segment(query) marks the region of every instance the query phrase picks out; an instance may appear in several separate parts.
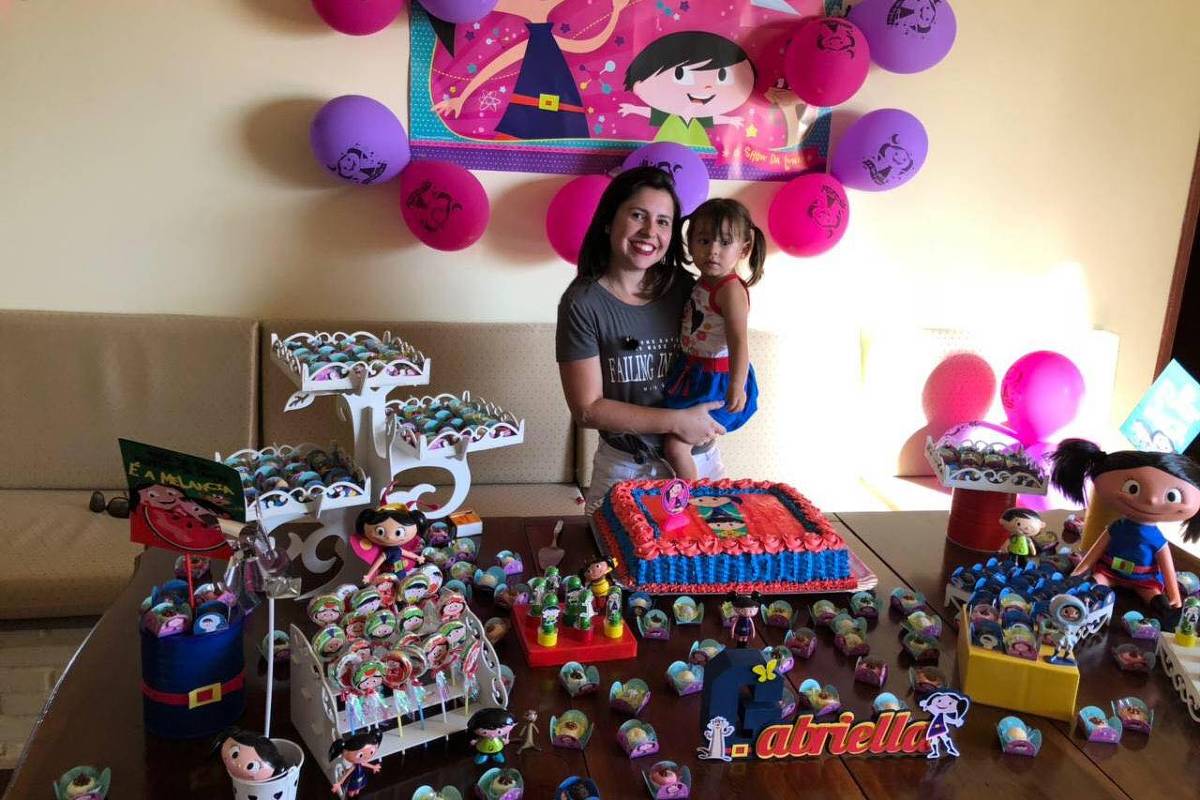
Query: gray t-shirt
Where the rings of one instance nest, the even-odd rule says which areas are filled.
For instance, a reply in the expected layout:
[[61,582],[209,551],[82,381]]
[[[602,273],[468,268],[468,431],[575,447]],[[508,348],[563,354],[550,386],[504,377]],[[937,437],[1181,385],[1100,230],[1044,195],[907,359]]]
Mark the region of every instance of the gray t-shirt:
[[[603,382],[603,398],[644,406],[661,406],[666,376],[679,350],[680,321],[683,309],[694,285],[694,279],[682,270],[670,289],[658,300],[640,306],[623,303],[597,283],[572,282],[560,300],[556,333],[556,361],[562,363],[599,356]],[[602,438],[617,449],[636,455],[650,449],[657,453],[661,450],[662,436],[655,434],[636,434],[601,431]]]

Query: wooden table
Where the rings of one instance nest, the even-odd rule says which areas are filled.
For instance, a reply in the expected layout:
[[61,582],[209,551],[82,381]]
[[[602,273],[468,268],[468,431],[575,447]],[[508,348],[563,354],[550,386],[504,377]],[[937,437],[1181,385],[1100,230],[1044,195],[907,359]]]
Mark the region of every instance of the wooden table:
[[[572,700],[557,682],[557,668],[528,669],[511,634],[496,650],[517,675],[510,706],[517,715],[530,707],[539,710],[542,752],[508,749],[509,765],[522,770],[529,800],[544,800],[569,775],[591,775],[607,800],[647,797],[640,773],[657,759],[673,759],[692,767],[694,798],[731,800],[797,796],[847,798],[938,798],[987,794],[997,797],[1136,798],[1175,794],[1192,797],[1200,780],[1200,734],[1161,672],[1139,677],[1120,672],[1110,660],[1108,639],[1126,641],[1117,628],[1080,648],[1082,679],[1079,702],[1107,708],[1110,700],[1130,694],[1142,697],[1156,712],[1155,730],[1148,738],[1131,733],[1117,746],[1087,744],[1071,724],[1023,716],[1045,736],[1041,754],[1033,760],[1001,753],[994,725],[1006,711],[976,705],[956,739],[962,758],[937,762],[911,758],[825,757],[819,760],[725,764],[698,761],[694,752],[702,742],[698,695],[680,699],[665,685],[664,670],[698,638],[723,638],[716,600],[709,599],[702,626],[675,627],[670,642],[641,642],[638,660],[601,663],[602,693]],[[168,577],[173,557],[159,550],[144,553],[133,581],[87,639],[54,692],[15,771],[6,798],[48,797],[56,776],[79,763],[112,767],[114,798],[232,797],[231,786],[209,742],[173,742],[146,736],[142,726],[136,606],[152,585]],[[978,558],[944,542],[944,511],[830,515],[832,522],[879,577],[881,597],[900,584],[917,588],[934,601],[941,598],[946,569]],[[457,786],[467,796],[481,769],[474,766],[465,735],[389,758],[361,797],[407,800],[421,784]],[[646,678],[654,694],[642,717],[658,730],[661,754],[630,763],[616,743],[615,730],[625,718],[608,710],[607,688],[614,679]],[[828,631],[822,630],[817,652],[787,675],[793,688],[808,676],[839,686],[845,706],[867,719],[876,690],[852,681],[853,660],[836,653]],[[517,550],[531,568],[538,548],[549,543],[554,519],[488,519],[479,561],[486,566],[499,549]],[[550,748],[546,731],[550,717],[574,706],[586,712],[598,728],[584,753]],[[907,662],[901,652],[897,620],[885,614],[868,633],[873,653],[887,657],[892,667],[886,689],[902,697],[907,693]],[[248,703],[244,726],[261,729],[264,681],[256,644],[266,632],[265,613],[253,615],[246,638]],[[563,571],[577,568],[595,549],[582,517],[569,521],[560,541],[568,552]],[[290,722],[287,687],[276,687],[273,735],[300,740]],[[301,783],[301,798],[329,797],[322,773],[306,764]],[[954,632],[943,632],[942,669],[955,680]],[[783,631],[759,624],[759,646],[781,643]],[[303,615],[299,604],[281,603],[279,627]],[[490,603],[472,603],[483,619],[498,614]],[[791,600],[806,608],[815,595]],[[1117,617],[1128,603],[1118,602]]]

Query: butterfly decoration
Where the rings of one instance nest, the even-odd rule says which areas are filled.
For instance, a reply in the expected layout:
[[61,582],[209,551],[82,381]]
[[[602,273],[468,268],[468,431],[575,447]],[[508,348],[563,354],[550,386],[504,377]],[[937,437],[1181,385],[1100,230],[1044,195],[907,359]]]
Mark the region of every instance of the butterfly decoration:
[[776,679],[776,669],[778,665],[778,659],[771,659],[763,665],[757,665],[752,667],[752,671],[758,676],[758,683],[764,683]]

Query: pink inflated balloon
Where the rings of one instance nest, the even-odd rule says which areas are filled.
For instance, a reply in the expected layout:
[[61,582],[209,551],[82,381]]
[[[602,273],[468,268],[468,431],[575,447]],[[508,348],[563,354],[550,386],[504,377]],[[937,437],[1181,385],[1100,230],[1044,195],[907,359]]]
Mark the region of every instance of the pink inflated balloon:
[[607,175],[585,175],[572,180],[559,189],[551,200],[546,215],[546,233],[551,246],[560,257],[573,266],[577,264],[584,236],[598,205],[601,196],[612,180]]
[[839,104],[853,96],[864,83],[870,67],[870,52],[866,39],[854,24],[842,18],[826,17],[801,23],[787,48],[784,69],[789,86],[806,103],[827,107]]
[[1085,389],[1082,374],[1070,359],[1054,351],[1037,351],[1022,356],[1006,371],[1001,384],[1001,400],[1008,417],[1008,424],[1016,431],[1022,442],[1031,443],[1049,440],[1053,434],[1072,421],[1076,417]]
[[947,429],[960,423],[983,418],[991,404],[996,388],[996,377],[988,362],[976,354],[963,352],[947,356],[933,369],[926,380],[922,395],[922,405],[932,433],[936,438]]
[[383,30],[395,20],[404,5],[404,0],[313,0],[313,5],[319,16],[331,27],[340,32],[351,35],[368,35]]
[[405,222],[416,237],[429,246],[439,250],[452,251],[468,247],[480,238],[486,228],[490,215],[490,204],[485,190],[477,178],[466,169],[456,164],[438,161],[414,161],[401,175],[401,211]]
[[796,256],[810,256],[819,254],[832,248],[843,237],[849,218],[849,207],[845,192],[838,180],[827,174],[811,173],[792,179],[781,188],[769,206],[768,227],[775,242],[783,251]]

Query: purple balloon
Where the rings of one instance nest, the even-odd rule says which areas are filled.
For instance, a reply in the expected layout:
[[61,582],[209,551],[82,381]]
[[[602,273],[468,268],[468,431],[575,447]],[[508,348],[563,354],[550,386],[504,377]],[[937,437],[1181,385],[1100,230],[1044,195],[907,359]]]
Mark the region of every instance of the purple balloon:
[[310,130],[310,143],[317,161],[334,175],[344,180],[364,185],[382,183],[396,176],[410,162],[410,149],[407,133],[398,118],[383,104],[366,96],[346,95],[331,100],[323,106],[313,119]]
[[936,65],[950,50],[956,37],[956,18],[947,0],[864,0],[850,11],[848,19],[859,27],[868,40],[872,60],[885,70],[900,73],[913,73],[922,71]]
[[420,0],[420,3],[430,15],[442,21],[456,23],[472,23],[480,20],[491,12],[497,4],[497,0]]
[[622,171],[643,166],[654,166],[668,173],[673,179],[683,215],[688,215],[707,198],[709,189],[709,177],[707,169],[699,155],[685,145],[664,141],[644,145],[627,156],[622,166]]
[[830,172],[847,187],[865,191],[886,191],[902,185],[912,179],[922,167],[928,153],[928,140],[926,132],[920,121],[910,113],[897,109],[880,109],[866,114],[849,126],[834,150]]

